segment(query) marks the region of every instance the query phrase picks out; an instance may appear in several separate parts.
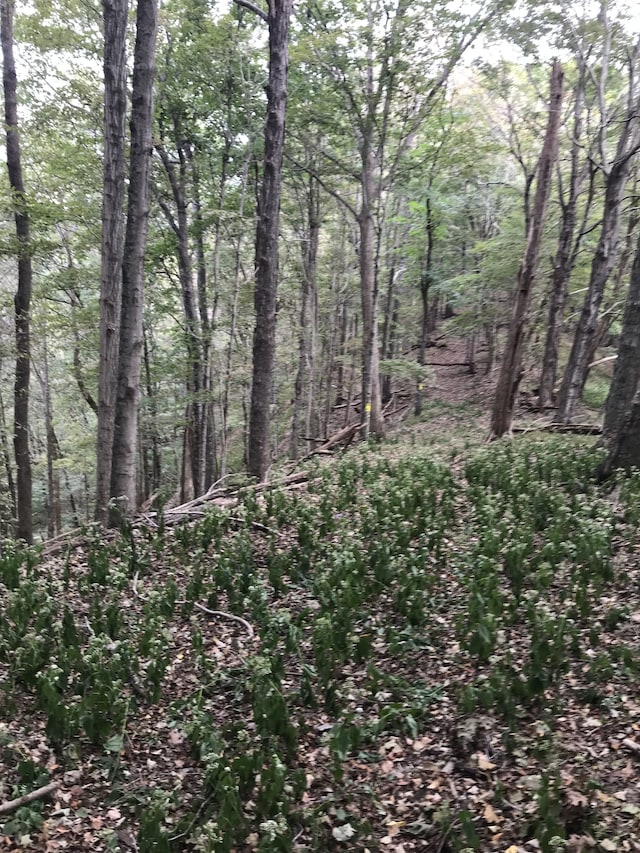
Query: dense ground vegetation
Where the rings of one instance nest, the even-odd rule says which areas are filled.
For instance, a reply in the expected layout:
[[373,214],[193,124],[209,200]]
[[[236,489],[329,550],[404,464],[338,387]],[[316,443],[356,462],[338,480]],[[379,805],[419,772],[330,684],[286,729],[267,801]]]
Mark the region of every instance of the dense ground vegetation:
[[160,514],[107,540],[91,531],[53,558],[5,546],[0,563],[0,802],[54,780],[60,785],[51,796],[0,816],[0,845],[6,850],[273,851],[417,851],[640,850],[639,571],[640,476],[634,475],[602,490],[591,482],[599,454],[587,438],[525,436],[492,446],[451,444],[453,429],[464,430],[471,411],[429,407],[430,440],[412,428],[385,445],[356,448],[337,461],[306,462],[307,480],[294,489],[245,489],[190,523],[167,527]]

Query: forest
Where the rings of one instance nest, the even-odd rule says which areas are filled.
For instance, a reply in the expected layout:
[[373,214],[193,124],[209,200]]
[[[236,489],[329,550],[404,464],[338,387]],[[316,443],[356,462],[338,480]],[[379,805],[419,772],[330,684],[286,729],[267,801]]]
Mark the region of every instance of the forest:
[[0,199],[0,850],[246,853],[411,853],[640,851],[640,532],[640,16],[630,3],[529,0],[151,0],[0,0],[4,121]]

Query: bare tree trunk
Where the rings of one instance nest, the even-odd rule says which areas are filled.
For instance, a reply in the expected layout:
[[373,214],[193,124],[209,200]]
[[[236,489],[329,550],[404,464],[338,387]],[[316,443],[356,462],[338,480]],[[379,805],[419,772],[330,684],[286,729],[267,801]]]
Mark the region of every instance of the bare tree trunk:
[[17,99],[17,79],[13,50],[13,21],[14,9],[13,0],[0,0],[0,37],[3,59],[3,82],[6,137],[6,161],[13,202],[15,227],[18,247],[18,285],[14,301],[16,352],[14,398],[14,446],[17,474],[17,534],[19,538],[30,544],[33,538],[32,509],[32,481],[29,439],[30,326],[30,310],[32,286],[32,274],[29,215],[27,211],[18,126]]
[[276,312],[278,273],[278,249],[283,150],[284,146],[288,72],[288,39],[293,0],[269,0],[269,79],[267,87],[267,113],[264,130],[264,162],[256,240],[256,276],[255,299],[256,322],[253,341],[253,371],[249,434],[248,465],[249,473],[263,481],[270,466],[270,414],[275,356]]
[[[238,305],[241,281],[241,254],[243,235],[242,229],[240,229],[237,236],[235,246],[235,257],[234,282],[229,334],[229,340],[226,355],[221,406],[222,415],[220,449],[220,461],[219,470],[220,476],[225,476],[227,472],[227,463],[229,432],[228,422],[230,390],[232,374],[234,348],[236,344],[236,336]],[[242,175],[242,182],[239,206],[239,219],[243,219],[245,206],[249,167],[251,156],[249,155],[245,160]],[[246,451],[243,455],[246,462]]]
[[158,13],[157,0],[138,0],[136,20],[136,38],[133,67],[130,160],[128,191],[128,205],[122,274],[122,309],[120,335],[119,362],[111,483],[111,497],[124,498],[124,505],[119,508],[120,513],[131,514],[136,510],[136,472],[139,398],[143,335],[142,323],[144,288],[144,264],[146,249],[149,206],[149,178],[152,150],[153,90]]
[[202,412],[204,408],[205,366],[203,351],[203,332],[197,306],[199,298],[193,288],[193,266],[189,233],[189,203],[187,197],[187,156],[185,152],[186,145],[178,119],[175,115],[173,121],[174,141],[178,156],[179,164],[177,168],[162,144],[157,144],[156,148],[165,170],[174,202],[175,216],[165,199],[159,198],[161,208],[176,238],[176,253],[184,317],[187,358],[187,374],[186,381],[188,400],[185,410],[185,429],[189,431],[184,440],[189,443],[190,449],[188,456],[190,468],[183,468],[183,491],[187,494],[193,493],[198,495],[203,493],[201,478],[204,441]]
[[0,444],[2,449],[3,467],[6,479],[6,486],[10,500],[10,506],[12,525],[17,516],[17,499],[14,478],[12,469],[5,413],[4,401],[0,392]]
[[375,194],[374,154],[366,145],[362,157],[362,202],[358,218],[360,237],[359,253],[362,321],[362,406],[363,438],[371,436],[380,439],[384,437],[385,427],[382,406],[379,366],[378,321],[378,292],[376,262],[374,208]]
[[[640,239],[637,245],[630,281],[630,285],[625,307],[618,353],[605,410],[603,432],[605,443],[614,446],[619,439],[619,433],[628,416],[640,382]],[[613,465],[612,459],[609,465]]]
[[[539,407],[542,412],[553,405],[557,370],[558,354],[569,281],[578,253],[594,193],[594,171],[589,165],[581,167],[579,160],[582,147],[582,127],[586,68],[583,61],[580,66],[580,73],[574,94],[573,123],[571,146],[571,166],[567,198],[563,197],[561,183],[559,179],[559,200],[562,214],[558,244],[554,260],[549,305],[547,329],[539,390]],[[576,239],[574,238],[577,221],[577,209],[581,186],[585,175],[585,168],[589,170],[591,177],[583,219],[583,225]]]
[[151,454],[151,463],[147,463],[147,481],[145,498],[157,491],[160,487],[161,477],[161,456],[157,417],[157,398],[156,389],[152,380],[151,367],[151,357],[147,330],[143,326],[143,350],[144,370],[146,389],[146,395],[149,402],[149,412],[150,422],[148,433],[145,437],[145,442],[148,446],[144,448],[145,456],[149,450]]
[[124,231],[123,208],[124,203],[126,160],[125,154],[127,91],[126,36],[128,9],[128,0],[103,0],[104,40],[104,137],[100,315],[100,349],[97,439],[96,498],[95,518],[105,524],[108,518],[118,373],[121,312],[122,306],[122,266]]
[[590,346],[585,382],[589,375],[592,362],[596,360],[597,351],[604,341],[614,319],[619,318],[621,314],[621,296],[623,287],[632,253],[633,240],[635,236],[635,232],[639,219],[636,212],[632,211],[629,216],[623,245],[615,273],[613,286],[607,294],[597,323],[597,327]]
[[[430,333],[436,326],[430,315],[434,314],[434,320],[436,312],[429,311],[429,297],[432,280],[432,271],[435,231],[430,192],[428,192],[426,200],[426,234],[427,242],[423,269],[420,280],[421,310],[421,319],[418,361],[419,365],[424,366],[426,358],[426,350]],[[417,383],[414,407],[415,416],[420,416],[422,412],[423,400],[423,381],[421,377]],[[429,184],[429,191],[432,183],[432,175],[430,175]]]
[[47,452],[47,531],[49,538],[56,536],[61,530],[60,480],[60,475],[54,463],[59,459],[59,448],[54,429],[49,377],[49,360],[46,333],[43,338],[43,370],[40,379],[44,404]]
[[[592,261],[589,283],[559,394],[557,420],[565,424],[570,423],[573,419],[584,389],[593,339],[597,331],[597,321],[607,281],[616,264],[618,252],[621,209],[628,177],[635,157],[640,146],[640,99],[636,92],[636,69],[640,48],[640,39],[629,58],[629,81],[626,113],[618,117],[617,124],[621,127],[612,163],[607,165],[604,135],[606,124],[605,99],[603,90],[610,44],[607,45],[600,82],[601,120],[601,146],[602,170],[605,176],[605,197],[599,242]],[[606,24],[606,8],[604,4],[601,13]],[[610,29],[607,33],[610,40]]]
[[491,430],[492,436],[498,438],[511,430],[513,410],[518,387],[521,379],[523,347],[527,318],[539,256],[545,212],[550,192],[552,171],[557,155],[558,135],[563,88],[563,71],[560,63],[555,61],[551,72],[548,120],[543,146],[540,157],[533,209],[530,218],[525,253],[518,275],[518,287],[508,337],[496,390],[492,415]]
[[291,459],[297,459],[300,423],[304,399],[305,375],[308,385],[312,383],[310,359],[312,344],[314,304],[317,281],[317,259],[320,229],[319,201],[320,196],[318,183],[313,176],[309,176],[308,181],[306,213],[308,230],[302,243],[302,265],[303,269],[301,299],[298,356],[298,366],[294,386],[294,397],[290,445],[289,454]]

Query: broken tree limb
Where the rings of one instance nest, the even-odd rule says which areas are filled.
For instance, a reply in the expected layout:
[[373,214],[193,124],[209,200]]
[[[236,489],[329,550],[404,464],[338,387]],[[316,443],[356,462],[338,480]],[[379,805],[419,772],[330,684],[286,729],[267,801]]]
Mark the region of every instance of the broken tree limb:
[[46,785],[12,800],[0,803],[0,815],[9,813],[23,806],[35,801],[46,797],[55,791],[59,786],[59,782],[51,782]]
[[316,448],[297,460],[295,467],[297,467],[304,462],[318,455],[329,455],[338,445],[343,444],[345,448],[350,444],[354,437],[364,424],[360,423],[353,423],[342,428],[332,435]]
[[544,424],[535,424],[527,427],[523,426],[518,426],[512,427],[512,432],[515,433],[523,434],[535,431],[545,431],[561,433],[569,433],[587,435],[598,435],[602,434],[602,427],[597,424],[564,424],[555,422]]

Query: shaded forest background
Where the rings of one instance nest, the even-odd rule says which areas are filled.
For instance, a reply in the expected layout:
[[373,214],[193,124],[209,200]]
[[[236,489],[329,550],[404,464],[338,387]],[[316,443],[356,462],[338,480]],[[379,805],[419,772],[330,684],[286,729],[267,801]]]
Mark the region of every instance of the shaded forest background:
[[[297,3],[289,27],[288,97],[278,240],[276,355],[263,442],[273,463],[307,455],[342,428],[355,424],[365,436],[384,437],[386,410],[421,418],[433,378],[428,352],[448,340],[465,341],[464,369],[494,377],[514,403],[522,376],[529,405],[567,425],[576,421],[589,374],[599,367],[591,402],[603,407],[621,336],[631,365],[638,339],[633,317],[640,266],[636,251],[640,96],[636,23],[624,5],[604,2],[579,10],[572,4],[487,2],[468,14],[456,3],[368,0]],[[159,8],[144,283],[135,480],[135,505],[184,503],[249,464],[257,226],[265,178],[265,87],[270,72],[267,24],[283,9],[275,1],[265,10],[244,2],[226,7],[197,0],[172,0]],[[51,536],[94,517],[97,465],[106,450],[97,433],[100,363],[100,284],[104,271],[104,94],[102,74],[105,5],[39,1],[16,11],[12,41],[16,54],[23,193],[1,176],[0,393],[0,527],[4,535],[16,533],[18,473],[11,435],[16,435],[14,303],[17,259],[28,255],[33,269],[28,440],[36,538]],[[608,423],[612,433],[628,422],[638,371],[621,370],[629,378]],[[504,375],[516,321],[522,323],[512,375]],[[15,236],[15,211],[29,214],[28,245]],[[126,35],[131,90],[136,24],[131,15]],[[534,238],[537,242],[525,303],[517,307]],[[551,57],[564,82],[553,107]],[[555,139],[543,153],[555,109]]]

